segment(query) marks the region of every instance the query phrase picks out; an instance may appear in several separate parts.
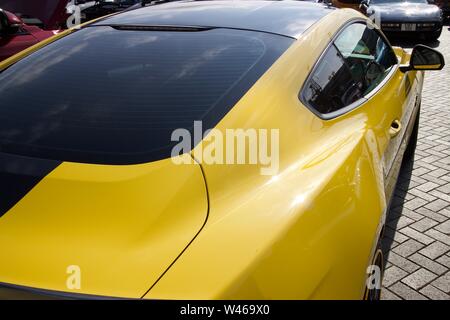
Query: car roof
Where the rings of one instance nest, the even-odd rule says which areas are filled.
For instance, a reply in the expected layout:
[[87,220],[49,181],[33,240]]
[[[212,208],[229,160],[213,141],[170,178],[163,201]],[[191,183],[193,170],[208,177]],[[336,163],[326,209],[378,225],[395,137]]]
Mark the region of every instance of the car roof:
[[317,21],[332,11],[334,9],[322,4],[300,1],[264,1],[260,0],[254,1],[179,1],[150,6],[128,11],[99,21],[92,25],[145,26],[177,26],[227,28],[249,30],[276,34],[298,39],[304,31]]

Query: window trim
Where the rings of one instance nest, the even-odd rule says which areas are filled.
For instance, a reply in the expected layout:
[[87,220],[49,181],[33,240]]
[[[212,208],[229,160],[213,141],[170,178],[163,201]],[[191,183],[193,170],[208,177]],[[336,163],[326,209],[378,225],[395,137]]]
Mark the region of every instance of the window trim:
[[[368,20],[360,18],[353,18],[340,27],[331,39],[314,64],[314,65],[303,83],[298,96],[300,102],[310,110],[314,114],[322,120],[332,120],[347,113],[348,113],[357,108],[372,98],[375,94],[381,90],[384,86],[393,76],[399,66],[398,56],[394,53],[395,58],[397,62],[391,69],[384,79],[374,88],[364,96],[351,104],[336,111],[324,114],[319,111],[308,103],[304,95],[305,91],[305,87],[311,78],[331,46],[333,46],[335,41],[348,26],[358,23],[367,24]],[[392,49],[392,45],[383,33],[376,27],[372,28]]]

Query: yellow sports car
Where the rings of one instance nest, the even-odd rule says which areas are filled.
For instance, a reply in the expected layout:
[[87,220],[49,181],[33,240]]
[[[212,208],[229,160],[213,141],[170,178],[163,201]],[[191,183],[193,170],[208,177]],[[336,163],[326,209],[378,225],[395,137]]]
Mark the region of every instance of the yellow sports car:
[[351,9],[336,10],[323,5],[294,1],[182,1],[152,5],[113,15],[67,31],[0,63],[0,200],[0,297],[40,297],[182,299],[377,299],[383,261],[379,241],[402,158],[413,156],[417,135],[424,70],[440,70],[444,65],[443,55],[425,46],[416,46],[411,55],[400,48],[392,48],[387,39],[366,17]]

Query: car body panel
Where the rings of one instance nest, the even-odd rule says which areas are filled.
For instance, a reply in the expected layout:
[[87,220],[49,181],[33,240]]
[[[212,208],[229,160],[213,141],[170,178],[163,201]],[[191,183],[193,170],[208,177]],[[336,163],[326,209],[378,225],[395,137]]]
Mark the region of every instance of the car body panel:
[[[306,30],[299,38],[257,82],[219,123],[215,129],[223,132],[227,129],[242,128],[280,129],[279,174],[271,176],[261,175],[259,165],[215,165],[203,163],[190,169],[173,167],[168,159],[146,165],[118,167],[64,163],[49,175],[0,221],[0,231],[6,218],[15,210],[40,225],[40,220],[25,209],[32,201],[45,206],[40,194],[58,194],[57,198],[46,215],[57,223],[47,225],[58,239],[64,239],[62,232],[68,230],[68,243],[55,250],[54,237],[46,237],[37,230],[39,248],[53,248],[48,252],[29,252],[23,249],[31,243],[32,237],[16,242],[13,227],[20,232],[31,221],[10,219],[11,224],[0,233],[6,253],[24,252],[22,258],[16,253],[15,271],[8,265],[0,267],[0,282],[66,292],[64,267],[80,259],[87,268],[89,283],[74,293],[135,297],[139,291],[147,299],[362,299],[365,290],[366,268],[370,264],[381,232],[396,176],[396,167],[408,138],[407,134],[392,141],[388,133],[395,118],[410,124],[417,111],[417,105],[412,105],[410,96],[421,91],[422,72],[401,73],[397,66],[388,79],[364,104],[331,120],[320,119],[297,98],[303,84],[319,58],[338,30],[351,21],[365,21],[365,17],[352,9],[334,10]],[[134,254],[157,242],[140,240],[132,241],[131,231],[126,229],[120,234],[106,233],[105,240],[93,235],[100,250],[91,250],[88,236],[78,245],[72,229],[85,232],[90,221],[82,209],[97,208],[99,229],[104,231],[105,209],[119,213],[105,226],[119,233],[119,225],[132,223],[120,215],[127,197],[134,198],[142,184],[130,184],[128,189],[118,185],[113,204],[106,203],[109,185],[105,180],[113,181],[132,174],[136,168],[145,171],[161,165],[171,169],[152,179],[150,197],[159,204],[169,200],[155,185],[189,181],[174,174],[178,171],[195,173],[195,187],[178,198],[182,203],[169,204],[180,207],[173,219],[164,220],[165,228],[150,227],[168,241],[164,250],[170,249],[171,259],[158,258],[158,267],[153,266],[146,254],[139,258]],[[55,37],[1,63],[0,70],[55,39]],[[164,236],[172,233],[169,223],[175,223],[176,228],[187,228],[190,240]],[[139,266],[126,266],[113,254],[131,257],[130,263],[147,262],[148,274]],[[194,206],[197,217],[194,221],[182,212],[185,205]],[[190,154],[193,158],[212,141],[207,137]],[[193,205],[188,199],[203,196],[209,202],[207,218],[203,200]],[[102,196],[98,202],[89,203],[88,190]],[[395,49],[402,63],[410,58],[402,49]],[[122,271],[106,265],[108,259],[122,266]],[[66,247],[74,250],[59,257],[56,252]],[[205,179],[207,191],[200,191],[200,178]],[[77,180],[89,189],[76,188],[73,182]],[[64,218],[56,215],[61,209],[70,212]],[[71,209],[66,201],[80,199]],[[100,259],[97,265],[92,262],[97,251]],[[68,194],[59,190],[63,186],[73,191]],[[175,218],[180,215],[186,218],[177,224]],[[36,266],[37,271],[26,269],[31,265]],[[81,213],[81,222],[73,219]],[[112,286],[106,282],[116,277]],[[45,262],[47,255],[52,263]],[[134,225],[133,230],[143,226]]]
[[[280,128],[280,173],[273,177],[264,177],[257,173],[258,168],[250,166],[231,166],[203,165],[210,196],[210,216],[204,230],[161,280],[150,290],[146,298],[243,299],[361,299],[365,289],[366,268],[369,264],[383,226],[389,200],[386,195],[387,180],[385,154],[391,157],[394,152],[392,146],[398,141],[390,141],[389,130],[392,120],[400,116],[409,105],[404,103],[407,94],[404,88],[405,76],[397,67],[388,83],[366,103],[342,116],[332,120],[321,120],[298,101],[297,95],[312,67],[339,27],[350,20],[361,16],[353,10],[343,9],[328,15],[293,46],[288,51],[223,120],[216,128],[245,128],[253,126],[260,128]],[[291,63],[303,52],[308,52],[301,64]],[[198,264],[202,256],[210,257],[207,263]],[[257,114],[252,110],[256,105],[259,109]]]
[[44,29],[49,30],[55,30],[59,29],[64,25],[67,18],[66,7],[69,1],[70,0],[32,0],[34,1],[26,0],[0,0],[0,7],[16,14],[22,14],[33,18],[37,18],[40,22],[40,26]]
[[17,33],[6,34],[0,35],[0,61],[12,56],[17,53],[29,47],[34,45],[39,42],[55,35],[58,31],[51,31],[43,30],[35,26],[31,26],[24,24],[22,20],[13,14],[7,11],[5,11],[10,21],[16,23],[21,26]]
[[381,14],[381,21],[400,21],[404,22],[431,21],[440,21],[440,12],[438,7],[434,5],[429,4],[409,3],[403,3],[392,2],[394,3],[378,4],[375,3],[369,7]]
[[[371,1],[370,0],[367,12],[368,14],[376,17],[380,20],[382,30],[386,32],[401,32],[405,34],[417,32],[433,32],[441,30],[443,22],[441,11],[437,5],[426,3],[396,2],[378,3]],[[400,25],[404,23],[412,23],[416,24],[416,30],[410,31],[402,30]],[[388,24],[397,24],[395,27]],[[422,26],[423,22],[428,25]],[[428,26],[431,22],[432,26]]]
[[208,206],[205,185],[199,165],[177,166],[169,159],[143,165],[127,166],[109,166],[80,164],[64,162],[44,178],[19,202],[0,219],[0,261],[0,282],[16,284],[59,291],[67,291],[67,271],[71,265],[79,266],[81,273],[81,291],[96,295],[136,298],[140,298],[153,283],[158,279],[201,229],[207,217]]

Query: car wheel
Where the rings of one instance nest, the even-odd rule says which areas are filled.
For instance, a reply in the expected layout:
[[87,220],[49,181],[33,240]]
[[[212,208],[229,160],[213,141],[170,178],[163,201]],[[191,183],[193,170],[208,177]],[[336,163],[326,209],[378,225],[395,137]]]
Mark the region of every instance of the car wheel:
[[[380,235],[380,239],[378,242],[377,248],[374,255],[372,262],[372,265],[378,267],[380,272],[379,274],[380,276],[380,286],[382,281],[384,272],[384,256],[381,245],[381,241],[382,237]],[[381,299],[381,287],[377,288],[377,287],[368,289],[366,284],[366,288],[364,296],[364,300],[372,301],[376,301]]]
[[420,106],[415,120],[415,122],[414,127],[411,134],[408,145],[405,151],[404,158],[405,161],[409,161],[413,160],[414,154],[416,149],[418,136],[420,117]]

